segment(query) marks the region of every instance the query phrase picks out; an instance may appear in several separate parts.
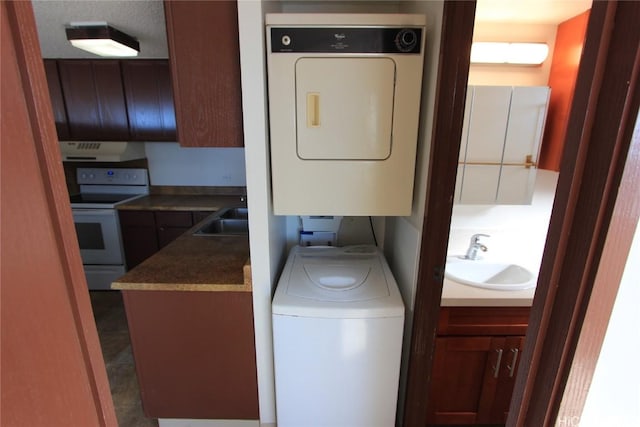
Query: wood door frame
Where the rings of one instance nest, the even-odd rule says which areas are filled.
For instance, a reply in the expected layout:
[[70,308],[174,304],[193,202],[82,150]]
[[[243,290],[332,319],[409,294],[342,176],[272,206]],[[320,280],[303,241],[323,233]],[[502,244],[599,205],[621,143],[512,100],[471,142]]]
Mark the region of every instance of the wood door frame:
[[[86,410],[96,411],[101,426],[118,426],[103,357],[90,302],[72,217],[70,211],[69,198],[61,158],[37,31],[31,1],[2,1],[2,13],[6,12],[13,40],[21,82],[31,127],[32,134],[42,179],[46,193],[49,214],[62,261],[61,267],[66,278],[66,296],[74,318],[77,338],[80,342],[84,367],[77,367],[87,372],[88,385],[96,408],[69,408],[70,413]],[[24,402],[24,410],[38,410],[33,407],[33,402]],[[46,364],[47,356],[43,354],[43,364]],[[61,420],[51,420],[55,423]],[[31,143],[25,139],[24,143]]]
[[424,426],[427,422],[427,405],[439,312],[450,227],[468,80],[471,46],[475,16],[475,0],[469,1],[444,1],[444,8],[436,93],[436,104],[431,147],[427,195],[423,226],[417,286],[414,306],[413,329],[411,339],[403,423],[405,427]]
[[[608,319],[618,286],[604,286],[609,278],[620,278],[625,262],[611,263],[610,251],[603,250],[606,242],[627,235],[615,252],[618,259],[626,260],[639,212],[632,196],[634,185],[620,187],[640,101],[638,74],[640,63],[634,26],[640,6],[637,2],[595,1],[591,10],[565,144],[559,181],[522,360],[516,383],[507,425],[550,425],[555,421],[564,395],[574,385],[567,383],[579,342],[588,341],[589,351],[578,352],[594,365],[604,336],[603,325],[596,331],[582,328],[589,305],[592,295],[607,295],[598,305],[599,321]],[[426,202],[415,304],[404,419],[404,426],[422,426],[426,424],[426,407],[448,241],[469,66],[469,58],[475,15],[475,2],[445,2],[436,99],[436,114],[432,139],[428,193]],[[580,416],[585,399],[583,391],[578,398],[568,399],[563,403],[563,415]],[[625,180],[638,180],[638,153],[630,157]],[[580,379],[589,384],[593,370],[581,373]],[[614,208],[627,214],[626,222],[614,214]]]

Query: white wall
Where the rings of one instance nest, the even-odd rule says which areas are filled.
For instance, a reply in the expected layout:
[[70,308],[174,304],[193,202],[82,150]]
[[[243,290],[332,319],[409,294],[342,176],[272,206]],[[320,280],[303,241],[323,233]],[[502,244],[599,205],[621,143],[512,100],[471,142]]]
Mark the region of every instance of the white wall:
[[151,185],[166,186],[246,186],[246,180],[244,148],[183,148],[178,143],[160,142],[156,143],[146,142],[145,147],[148,164]]
[[549,55],[543,64],[539,66],[500,65],[471,64],[469,78],[469,85],[513,85],[532,86],[547,85],[557,30],[557,25],[549,24],[539,24],[475,22],[473,41],[527,42],[546,42],[549,47]]
[[271,315],[271,301],[276,282],[285,256],[286,242],[286,218],[273,216],[271,202],[268,138],[268,132],[264,28],[264,13],[270,11],[268,3],[244,0],[238,2],[242,96],[243,100],[243,120],[246,164],[247,168],[247,192],[249,212],[251,261],[252,270],[254,322],[258,384],[258,393],[261,424],[274,424],[276,420]]
[[[374,224],[379,242],[384,241],[385,253],[390,260],[408,306],[406,317],[410,327],[405,334],[405,349],[409,344],[412,297],[416,284],[417,266],[426,188],[428,157],[434,109],[436,76],[443,5],[442,1],[392,2],[320,2],[316,1],[298,2],[239,0],[239,19],[247,186],[250,217],[250,240],[254,294],[254,322],[256,334],[256,351],[261,425],[275,423],[275,406],[271,325],[271,298],[281,266],[286,256],[286,239],[295,239],[298,223],[297,217],[277,217],[272,215],[270,185],[267,114],[265,91],[266,85],[264,42],[264,12],[382,12],[425,13],[427,17],[427,41],[420,128],[413,214],[406,218],[387,218],[392,227],[385,232],[384,219],[374,218]],[[350,225],[355,231],[350,235],[354,242],[366,238],[362,220],[356,220]],[[406,351],[402,368],[401,391],[406,380]]]
[[400,11],[404,13],[416,13],[425,14],[427,21],[425,56],[418,142],[412,215],[408,217],[387,217],[384,226],[384,252],[398,285],[405,304],[405,322],[398,408],[398,424],[402,423],[413,317],[413,309],[415,297],[424,211],[427,189],[429,158],[435,108],[436,87],[444,1],[413,1],[411,2],[402,2]]
[[558,420],[556,425],[588,427],[611,426],[640,426],[640,365],[637,360],[640,353],[640,312],[637,305],[640,300],[640,239],[640,226],[636,231],[611,316],[582,415],[580,419]]
[[558,173],[545,170],[537,170],[533,199],[531,205],[464,205],[456,204],[453,209],[448,250],[449,255],[464,254],[469,244],[470,238],[473,234],[480,233],[487,234],[492,237],[483,239],[483,243],[489,248],[485,256],[518,263],[537,273],[541,263],[554,199]]

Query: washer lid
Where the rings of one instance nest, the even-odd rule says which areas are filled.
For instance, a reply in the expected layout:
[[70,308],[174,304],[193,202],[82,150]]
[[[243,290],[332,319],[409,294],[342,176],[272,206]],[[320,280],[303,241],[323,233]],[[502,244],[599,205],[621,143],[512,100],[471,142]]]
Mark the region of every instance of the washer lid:
[[389,296],[388,284],[379,257],[376,252],[368,254],[351,254],[342,252],[337,254],[324,251],[315,253],[304,253],[296,254],[288,281],[286,294],[321,301],[350,302],[370,300]]
[[331,247],[298,247],[291,250],[273,299],[272,311],[274,315],[329,318],[354,318],[401,317],[404,313],[404,307],[395,281],[381,252],[375,246],[355,246],[339,248]]

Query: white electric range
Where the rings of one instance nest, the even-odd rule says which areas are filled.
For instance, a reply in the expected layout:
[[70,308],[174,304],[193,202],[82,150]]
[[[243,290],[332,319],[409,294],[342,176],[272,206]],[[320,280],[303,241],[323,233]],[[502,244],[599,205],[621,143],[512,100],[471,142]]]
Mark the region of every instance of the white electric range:
[[71,196],[71,206],[82,259],[89,290],[109,290],[112,283],[126,272],[126,266],[118,217],[116,206],[144,196],[149,193],[148,170],[139,168],[77,168],[77,181],[80,186],[80,193]]

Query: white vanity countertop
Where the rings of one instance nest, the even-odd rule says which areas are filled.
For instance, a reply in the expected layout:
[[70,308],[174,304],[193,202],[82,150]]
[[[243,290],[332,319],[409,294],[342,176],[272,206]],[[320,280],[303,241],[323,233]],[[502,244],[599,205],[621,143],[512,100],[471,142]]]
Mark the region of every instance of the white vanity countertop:
[[[465,253],[469,245],[469,238],[478,232],[492,236],[481,240],[489,249],[482,257],[521,265],[537,275],[540,267],[553,201],[558,174],[550,171],[538,170],[532,205],[454,205],[448,249],[450,255],[460,255]],[[445,278],[441,306],[531,306],[536,287],[518,291],[503,291],[483,289],[458,283]]]
[[529,289],[516,291],[503,291],[483,289],[458,283],[445,278],[441,302],[441,306],[489,306],[493,307],[504,306],[531,306],[535,291],[535,287]]

